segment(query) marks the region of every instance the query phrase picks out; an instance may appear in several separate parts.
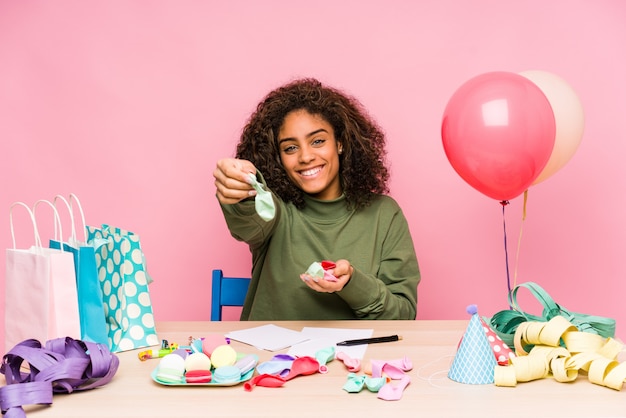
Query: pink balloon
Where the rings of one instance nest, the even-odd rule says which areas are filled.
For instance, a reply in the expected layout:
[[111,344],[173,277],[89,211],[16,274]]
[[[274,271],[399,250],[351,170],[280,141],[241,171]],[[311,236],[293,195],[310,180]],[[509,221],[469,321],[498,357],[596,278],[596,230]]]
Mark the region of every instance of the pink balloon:
[[442,139],[446,156],[455,170],[468,184],[489,197],[500,200],[509,200],[523,193],[539,175],[548,161],[555,143],[555,118],[548,99],[532,81],[520,75],[507,72],[490,72],[475,77],[464,83],[451,97],[445,109],[442,124]]

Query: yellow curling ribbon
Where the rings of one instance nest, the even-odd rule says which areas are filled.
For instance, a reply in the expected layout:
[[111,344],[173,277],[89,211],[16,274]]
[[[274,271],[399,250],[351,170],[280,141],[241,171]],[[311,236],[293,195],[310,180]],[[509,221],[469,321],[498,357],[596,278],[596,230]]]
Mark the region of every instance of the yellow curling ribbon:
[[517,357],[512,358],[509,366],[497,365],[494,370],[494,379],[496,386],[516,386],[518,382],[526,382],[552,376],[559,382],[570,382],[576,379],[581,371],[586,372],[590,382],[616,390],[621,390],[626,379],[626,362],[621,363],[616,359],[623,348],[623,344],[610,337],[606,338],[596,334],[578,331],[577,327],[561,316],[555,316],[547,322],[529,321],[519,324],[514,334],[514,345]]

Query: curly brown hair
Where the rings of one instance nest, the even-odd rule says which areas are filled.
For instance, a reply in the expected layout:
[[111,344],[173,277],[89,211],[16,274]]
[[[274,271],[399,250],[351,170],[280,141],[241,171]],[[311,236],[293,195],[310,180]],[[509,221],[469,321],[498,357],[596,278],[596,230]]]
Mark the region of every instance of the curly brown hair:
[[304,192],[289,179],[282,165],[276,138],[286,116],[291,112],[297,110],[304,110],[313,115],[319,115],[333,127],[336,141],[342,144],[343,151],[340,157],[339,177],[348,207],[361,208],[369,205],[375,195],[388,193],[389,172],[386,163],[385,136],[382,130],[370,116],[358,100],[334,88],[324,85],[313,77],[293,81],[270,92],[258,105],[243,130],[236,152],[237,158],[249,160],[261,171],[269,188],[284,201],[293,203],[298,209],[305,206]]

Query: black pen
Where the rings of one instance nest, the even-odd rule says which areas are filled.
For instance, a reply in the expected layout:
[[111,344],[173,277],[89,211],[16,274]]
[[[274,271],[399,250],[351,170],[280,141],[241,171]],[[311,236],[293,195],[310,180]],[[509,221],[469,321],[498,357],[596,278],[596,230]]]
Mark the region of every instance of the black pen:
[[395,341],[402,340],[402,337],[397,335],[393,335],[389,336],[379,337],[360,339],[348,340],[336,343],[337,346],[347,346],[360,345],[376,343],[392,342]]

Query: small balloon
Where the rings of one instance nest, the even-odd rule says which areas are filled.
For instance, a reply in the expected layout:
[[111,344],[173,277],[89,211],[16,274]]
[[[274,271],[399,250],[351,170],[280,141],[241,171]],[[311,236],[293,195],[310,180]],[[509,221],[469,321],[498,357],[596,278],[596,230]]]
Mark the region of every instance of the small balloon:
[[556,130],[554,147],[551,155],[545,167],[538,177],[534,180],[533,185],[537,184],[550,177],[568,163],[576,152],[582,140],[584,128],[584,110],[579,98],[569,84],[559,77],[546,71],[533,70],[521,72],[520,75],[529,79],[540,88],[548,100],[554,113]]
[[449,161],[457,173],[472,187],[489,197],[500,200],[509,200],[523,193],[539,175],[546,165],[554,147],[555,135],[555,120],[551,106],[543,92],[530,80],[518,74],[507,72],[490,72],[472,78],[459,87],[451,97],[444,111],[441,131],[444,149]]

